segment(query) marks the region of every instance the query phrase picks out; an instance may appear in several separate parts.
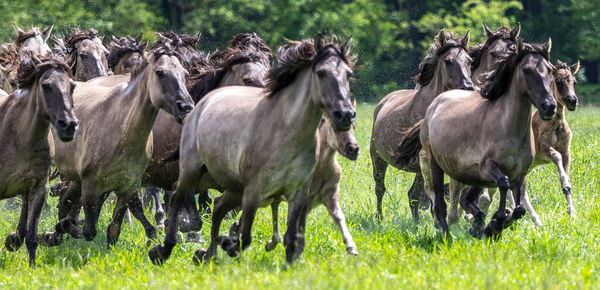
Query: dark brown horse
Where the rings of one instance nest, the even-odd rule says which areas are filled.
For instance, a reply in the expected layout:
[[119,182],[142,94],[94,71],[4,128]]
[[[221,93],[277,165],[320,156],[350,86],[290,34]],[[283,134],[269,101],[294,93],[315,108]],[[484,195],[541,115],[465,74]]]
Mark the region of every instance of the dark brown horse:
[[78,121],[73,111],[73,91],[75,87],[70,69],[61,59],[53,57],[39,59],[31,53],[27,53],[21,61],[18,70],[19,89],[8,96],[0,96],[0,169],[0,198],[4,199],[22,195],[22,208],[17,231],[7,236],[5,246],[10,251],[16,251],[25,240],[29,254],[29,264],[35,266],[36,252],[38,243],[37,232],[38,223],[48,188],[48,176],[50,168],[50,154],[48,140],[49,125],[54,126],[58,138],[65,142],[73,140],[78,127]]
[[[270,70],[268,77],[269,84],[266,91],[260,88],[237,86],[229,86],[212,91],[201,100],[184,124],[180,148],[180,172],[176,191],[169,205],[169,220],[175,221],[186,197],[191,192],[202,192],[214,187],[224,193],[215,202],[212,218],[211,243],[208,251],[197,251],[196,257],[203,260],[216,257],[219,240],[229,255],[235,256],[250,245],[252,224],[258,207],[268,205],[281,196],[291,197],[308,180],[314,169],[316,161],[316,131],[324,112],[331,118],[334,130],[345,131],[350,129],[355,116],[350,97],[348,77],[352,73],[347,55],[347,42],[341,45],[327,42],[320,36],[314,40],[304,40],[279,49],[278,56],[278,66]],[[304,202],[300,208],[290,213],[290,223],[297,226],[289,227],[286,236],[286,259],[289,263],[302,252],[304,245],[303,233],[308,207]],[[241,242],[237,236],[218,239],[220,225],[227,212],[241,204],[243,209],[241,224]],[[165,243],[155,247],[148,253],[152,262],[158,265],[168,259],[176,242],[177,223],[168,222]]]
[[397,163],[398,151],[398,146],[405,137],[408,130],[423,118],[428,107],[431,103],[440,93],[450,89],[475,89],[470,77],[471,58],[468,54],[469,33],[460,38],[455,38],[450,34],[441,31],[437,37],[436,42],[431,46],[428,54],[419,66],[420,72],[415,79],[418,84],[419,89],[394,91],[382,99],[375,109],[370,151],[373,167],[373,175],[376,184],[375,191],[377,198],[377,216],[382,218],[382,201],[386,190],[385,185],[385,174],[388,166],[391,165],[401,170],[416,173],[412,186],[408,193],[410,206],[413,217],[417,222],[419,217],[418,206],[420,197],[425,197],[423,186],[423,178],[420,173],[419,165],[417,159],[404,163]]

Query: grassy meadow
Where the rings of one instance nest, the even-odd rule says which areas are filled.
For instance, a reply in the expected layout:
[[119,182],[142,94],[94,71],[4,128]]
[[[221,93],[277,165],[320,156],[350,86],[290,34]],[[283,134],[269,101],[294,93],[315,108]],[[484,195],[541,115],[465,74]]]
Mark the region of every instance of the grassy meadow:
[[[301,258],[292,266],[285,265],[285,250],[281,244],[272,252],[265,252],[264,245],[271,237],[271,220],[270,207],[259,210],[253,229],[253,245],[238,258],[229,258],[221,249],[216,262],[198,266],[191,259],[195,250],[209,245],[178,244],[170,260],[163,266],[153,266],[148,257],[147,241],[142,226],[135,220],[130,224],[125,223],[117,246],[109,251],[106,245],[106,230],[112,211],[112,203],[105,204],[99,223],[98,236],[91,243],[84,240],[69,240],[55,248],[38,248],[38,266],[35,270],[28,267],[26,246],[13,253],[0,246],[0,288],[134,288],[185,288],[238,289],[277,288],[363,289],[416,288],[487,288],[506,289],[510,287],[550,289],[600,288],[600,107],[586,106],[566,115],[573,132],[571,176],[577,217],[571,220],[566,213],[566,205],[554,166],[537,167],[528,177],[528,193],[544,225],[537,230],[527,214],[513,229],[507,229],[499,242],[472,239],[468,232],[468,223],[461,219],[460,225],[450,227],[453,239],[450,244],[445,243],[434,227],[429,211],[421,211],[422,221],[418,226],[412,222],[406,195],[414,175],[389,168],[386,179],[387,191],[384,201],[384,219],[380,221],[375,218],[376,201],[369,154],[369,142],[374,104],[359,104],[356,134],[361,146],[361,154],[357,161],[340,160],[344,171],[341,187],[343,208],[351,232],[358,247],[359,256],[347,256],[341,235],[324,207],[314,208],[307,220],[307,245]],[[18,209],[8,209],[5,201],[0,206],[4,215],[0,222],[0,237],[4,238],[16,229],[19,213]],[[50,197],[39,226],[40,232],[54,230],[57,198]],[[280,223],[284,233],[286,209],[280,206]],[[209,241],[209,220],[203,230],[203,238]],[[224,235],[233,219],[229,219],[221,226]],[[497,198],[491,209],[497,208]],[[153,214],[146,212],[153,222]]]

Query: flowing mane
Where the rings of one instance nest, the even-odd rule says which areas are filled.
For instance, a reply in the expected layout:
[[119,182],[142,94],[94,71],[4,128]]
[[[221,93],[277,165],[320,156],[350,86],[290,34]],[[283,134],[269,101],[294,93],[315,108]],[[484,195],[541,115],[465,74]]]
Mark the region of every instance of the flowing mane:
[[[129,53],[133,53],[137,52],[141,55],[145,54],[144,53],[143,46],[140,46],[139,40],[135,39],[131,37],[113,37],[109,45],[109,53],[107,57],[107,61],[110,69],[114,71],[122,58]],[[137,38],[141,40],[141,35]]]
[[35,82],[46,70],[54,68],[58,68],[63,70],[68,73],[71,78],[73,77],[71,70],[67,64],[65,63],[63,59],[54,55],[39,59],[41,61],[39,64],[35,64],[32,58],[36,56],[25,57],[21,62],[18,68],[17,72],[17,76],[18,88],[23,89],[30,88]]
[[473,60],[471,64],[471,71],[475,70],[479,67],[482,57],[484,53],[490,46],[493,42],[499,39],[508,40],[512,40],[510,41],[516,42],[516,37],[512,35],[510,30],[506,27],[502,26],[492,33],[492,36],[486,38],[486,41],[482,44],[469,47],[469,55]]
[[419,65],[420,72],[414,77],[414,81],[419,85],[424,86],[430,83],[434,76],[435,72],[440,56],[452,48],[461,48],[468,52],[468,47],[465,47],[459,39],[454,37],[456,36],[452,33],[444,32],[445,41],[443,45],[440,42],[437,35],[434,43],[430,46],[428,54]]
[[[353,64],[353,59],[350,49],[346,49],[344,44],[336,44],[321,36],[317,36],[314,41],[311,39],[306,39],[299,41],[290,41],[285,45],[280,47],[277,52],[277,65],[269,70],[267,77],[267,85],[265,89],[267,93],[267,98],[272,97],[279,91],[293,82],[298,72],[302,69],[316,64],[327,57],[336,56],[340,58],[351,67]],[[315,49],[315,42],[325,44],[319,45],[319,49]],[[334,41],[338,38],[333,36]]]
[[33,27],[30,31],[19,33],[14,41],[14,45],[18,48],[22,46],[22,44],[30,38],[35,37],[42,34],[39,29],[40,28],[34,27]]
[[206,56],[203,52],[196,50],[196,45],[198,41],[200,34],[193,36],[186,34],[179,34],[171,32],[165,32],[161,33],[158,33],[157,41],[150,47],[153,49],[162,46],[169,41],[171,46],[176,48],[181,51],[177,56],[184,68],[192,74],[199,72],[199,68],[205,67],[208,63]]
[[254,33],[243,33],[235,36],[230,43],[229,47],[225,50],[215,52],[209,58],[208,64],[202,68],[202,71],[190,77],[191,84],[189,87],[189,92],[196,103],[206,94],[217,87],[227,72],[232,67],[238,64],[259,62],[268,67],[272,56],[270,48],[265,44],[267,43]]
[[131,79],[133,79],[143,72],[148,65],[149,64],[148,59],[152,58],[154,61],[158,60],[161,56],[165,55],[170,56],[175,56],[179,60],[181,59],[181,55],[180,51],[173,47],[171,41],[164,41],[159,45],[155,44],[151,50],[145,55],[141,54],[143,59],[141,64],[137,67],[132,70],[131,75]]
[[74,52],[76,49],[75,45],[80,41],[88,39],[91,40],[97,37],[98,33],[98,31],[93,28],[91,28],[87,31],[79,29],[81,28],[76,28],[75,30],[67,34],[64,38],[65,45],[69,54]]
[[481,88],[481,94],[483,98],[490,100],[495,100],[502,96],[508,90],[516,67],[525,56],[529,54],[539,54],[549,61],[550,57],[545,51],[543,45],[539,44],[529,44],[523,43],[523,48],[519,53],[515,52],[511,53],[508,57],[499,62],[492,68],[491,73],[486,76]]

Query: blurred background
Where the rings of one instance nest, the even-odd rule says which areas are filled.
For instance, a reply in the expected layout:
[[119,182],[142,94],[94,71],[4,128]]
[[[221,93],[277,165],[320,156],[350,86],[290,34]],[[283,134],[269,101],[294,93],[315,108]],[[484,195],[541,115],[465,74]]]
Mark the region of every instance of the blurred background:
[[471,29],[471,45],[483,42],[482,20],[494,31],[500,24],[512,28],[518,20],[522,25],[521,35],[526,42],[543,42],[552,37],[552,63],[559,59],[571,64],[580,59],[582,66],[576,91],[584,103],[600,104],[599,66],[600,56],[600,0],[539,0],[491,1],[479,0],[455,1],[404,0],[194,0],[0,0],[0,42],[11,42],[15,36],[12,21],[24,29],[35,26],[44,28],[51,24],[55,25],[53,34],[61,36],[76,27],[97,29],[107,43],[111,36],[135,36],[142,32],[146,40],[154,40],[156,31],[167,31],[192,33],[203,32],[197,49],[210,51],[223,46],[236,34],[242,32],[255,32],[267,41],[274,50],[286,39],[297,39],[311,37],[326,28],[339,35],[353,37],[358,60],[351,91],[361,101],[376,102],[392,90],[415,87],[412,78],[417,72],[418,65],[437,33],[442,29],[462,35]]

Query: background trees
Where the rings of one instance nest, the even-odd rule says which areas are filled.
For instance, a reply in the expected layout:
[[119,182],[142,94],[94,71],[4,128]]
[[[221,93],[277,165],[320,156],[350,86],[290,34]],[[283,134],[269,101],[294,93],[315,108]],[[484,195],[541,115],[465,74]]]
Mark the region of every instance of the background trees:
[[481,21],[485,21],[493,29],[500,25],[512,26],[519,20],[523,26],[522,35],[528,42],[543,42],[550,36],[553,40],[552,58],[570,62],[581,59],[584,71],[580,80],[598,84],[599,80],[598,72],[600,61],[600,14],[596,11],[600,4],[600,0],[513,0],[509,1],[485,0],[432,1],[420,0],[227,0],[86,0],[80,1],[60,0],[21,0],[0,2],[0,42],[10,42],[15,35],[10,22],[14,22],[22,27],[54,25],[58,34],[77,26],[84,28],[93,27],[105,35],[136,35],[143,31],[145,39],[153,40],[153,31],[171,31],[192,33],[202,31],[199,49],[212,50],[225,43],[236,33],[254,30],[275,48],[287,38],[296,39],[312,36],[326,28],[340,35],[353,35],[358,64],[353,85],[353,92],[359,100],[377,100],[391,90],[415,86],[411,80],[423,55],[439,30],[444,29],[462,34],[471,29],[473,44],[483,41]]

